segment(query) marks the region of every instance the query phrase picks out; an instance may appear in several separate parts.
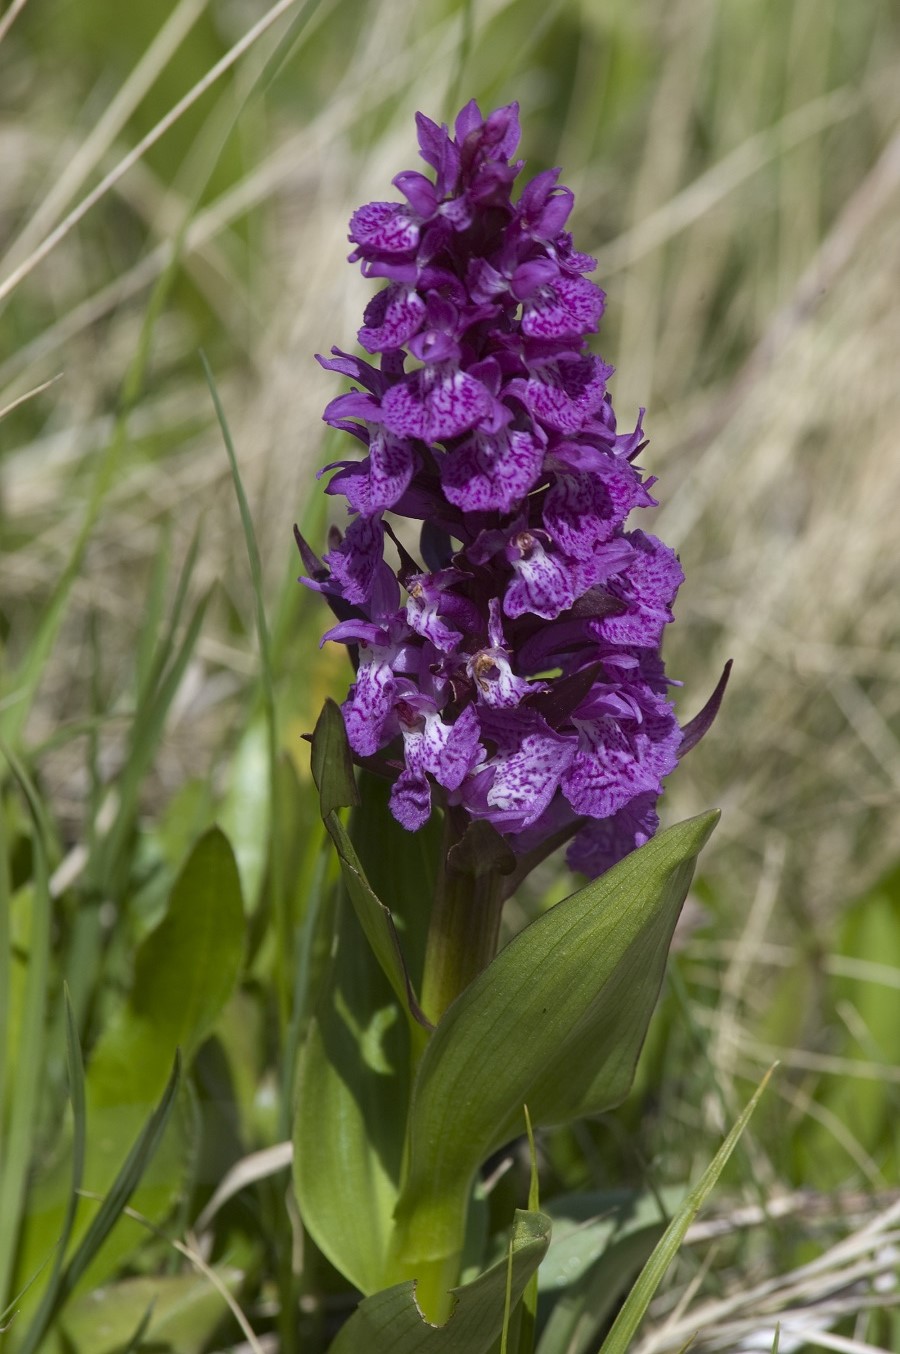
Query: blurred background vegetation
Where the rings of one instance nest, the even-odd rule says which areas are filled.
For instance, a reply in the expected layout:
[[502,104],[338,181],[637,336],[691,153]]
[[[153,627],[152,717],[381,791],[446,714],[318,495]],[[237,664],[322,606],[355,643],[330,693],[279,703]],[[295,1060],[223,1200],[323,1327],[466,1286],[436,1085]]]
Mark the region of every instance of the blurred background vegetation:
[[[896,516],[900,495],[900,9],[895,0],[394,0],[259,0],[15,0],[0,16],[0,727],[12,767],[0,795],[0,1311],[43,1268],[3,1339],[18,1350],[55,1267],[80,1116],[67,1109],[65,979],[88,1071],[84,1188],[103,1195],[167,1078],[176,1043],[192,1065],[132,1219],[120,1221],[83,1273],[63,1271],[38,1347],[56,1350],[318,1349],[350,1301],[293,1216],[280,1144],[288,1134],[291,1068],[323,942],[309,899],[332,866],[322,852],[303,742],[325,695],[347,689],[344,651],[315,648],[325,621],[320,601],[297,586],[291,523],[323,541],[327,509],[314,473],[336,453],[319,415],[336,388],[312,354],[352,343],[370,287],[345,261],[348,214],[416,162],[413,111],[444,119],[473,94],[486,109],[518,98],[529,171],[559,163],[576,194],[575,241],[596,256],[609,303],[597,349],[618,367],[612,393],[623,425],[647,406],[645,468],[659,477],[655,530],[680,551],[687,577],[666,649],[682,717],[694,715],[732,656],[732,686],[715,729],[679,771],[665,797],[666,822],[717,804],[725,811],[685,914],[669,981],[631,1099],[616,1116],[541,1140],[546,1198],[577,1187],[677,1186],[694,1177],[772,1059],[783,1065],[707,1224],[699,1224],[639,1349],[742,1350],[769,1349],[780,1317],[783,1349],[900,1347],[896,1268],[900,995],[900,613]],[[260,549],[261,584],[255,587],[229,464],[199,354],[205,351],[228,419]],[[244,906],[229,924],[183,902],[202,867],[222,898],[238,896],[215,822],[236,853]],[[253,1179],[197,1227],[198,1214],[233,1165],[262,1150]],[[510,914],[511,924],[574,884],[556,864]],[[214,982],[190,970],[203,924],[215,938]],[[519,1158],[493,1195],[500,1227],[521,1179]],[[72,1224],[71,1254],[93,1214],[84,1202]],[[203,998],[165,1023],[192,984]],[[260,650],[258,600],[264,600],[270,642]],[[868,1225],[866,1244],[841,1241]]]

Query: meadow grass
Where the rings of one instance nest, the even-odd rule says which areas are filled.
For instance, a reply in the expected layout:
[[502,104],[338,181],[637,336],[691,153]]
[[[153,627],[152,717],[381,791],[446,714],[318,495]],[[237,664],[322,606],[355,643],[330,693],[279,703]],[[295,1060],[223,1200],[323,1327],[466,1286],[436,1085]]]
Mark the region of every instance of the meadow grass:
[[[26,0],[0,17],[0,739],[0,1346],[14,1350],[323,1350],[354,1299],[302,1230],[287,1182],[293,1070],[327,943],[314,902],[336,872],[323,840],[303,742],[325,697],[347,687],[343,653],[316,649],[325,622],[318,598],[297,587],[291,523],[323,540],[327,508],[313,475],[335,450],[319,416],[333,389],[311,354],[351,344],[367,286],[345,262],[347,216],[413,159],[414,109],[442,118],[473,93],[486,108],[518,97],[531,169],[561,163],[577,198],[576,239],[596,254],[609,301],[598,350],[618,367],[613,390],[622,420],[646,404],[651,443],[641,462],[659,478],[656,530],[679,549],[687,576],[666,650],[684,718],[700,708],[728,656],[736,667],[718,725],[674,777],[663,804],[667,822],[719,805],[724,813],[693,890],[633,1094],[619,1112],[538,1138],[542,1198],[637,1185],[660,1194],[698,1178],[772,1060],[782,1068],[631,1347],[641,1352],[771,1349],[780,1322],[780,1349],[898,1350],[897,1296],[900,925],[900,604],[897,599],[900,226],[900,14],[890,0],[843,6],[836,0],[480,0],[308,0],[119,6],[114,0]],[[490,1198],[498,1230],[527,1191],[528,1155],[515,1149]],[[572,888],[558,862],[509,911],[512,926]],[[569,1346],[595,1354],[603,1330],[586,1329]]]

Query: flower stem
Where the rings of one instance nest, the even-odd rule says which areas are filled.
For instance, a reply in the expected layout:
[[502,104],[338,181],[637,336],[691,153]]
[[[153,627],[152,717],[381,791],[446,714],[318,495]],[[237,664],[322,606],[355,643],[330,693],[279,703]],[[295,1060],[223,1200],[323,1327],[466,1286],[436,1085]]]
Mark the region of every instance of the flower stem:
[[459,1276],[460,1257],[456,1255],[444,1259],[423,1264],[417,1271],[415,1299],[421,1313],[431,1325],[443,1325],[450,1317],[454,1303],[449,1290],[458,1282]]
[[445,831],[442,867],[439,874],[427,939],[420,1004],[429,1020],[435,1025],[452,1002],[492,960],[496,952],[503,901],[503,875],[491,869],[479,873],[454,868],[450,852],[460,839],[449,811],[445,816]]

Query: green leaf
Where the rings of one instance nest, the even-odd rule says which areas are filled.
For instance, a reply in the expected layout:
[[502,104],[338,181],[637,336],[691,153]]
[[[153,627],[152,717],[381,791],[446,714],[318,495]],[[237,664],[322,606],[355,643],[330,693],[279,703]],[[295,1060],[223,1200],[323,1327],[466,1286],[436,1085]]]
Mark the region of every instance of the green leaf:
[[173,1109],[181,1077],[181,1059],[176,1053],[171,1073],[161,1098],[140,1133],[67,1266],[60,1285],[60,1298],[71,1292],[94,1258],[143,1178],[147,1166],[159,1146],[165,1128]]
[[[331,1347],[330,1354],[403,1354],[489,1354],[502,1332],[508,1277],[507,1256],[471,1283],[452,1290],[455,1302],[448,1320],[438,1327],[425,1322],[415,1301],[415,1281],[409,1281],[377,1293],[361,1303]],[[550,1219],[539,1213],[517,1211],[511,1239],[510,1303],[514,1307],[520,1301],[526,1285],[546,1252],[550,1236]]]
[[298,1074],[298,1108],[294,1137],[294,1182],[304,1223],[324,1255],[363,1293],[373,1293],[383,1286],[386,1254],[399,1186],[409,1088],[409,1035],[395,996],[368,946],[360,942],[358,922],[345,898],[338,902],[332,960],[307,1036]]
[[352,758],[341,711],[333,700],[327,699],[316,725],[312,742],[311,768],[314,781],[319,792],[322,819],[326,821],[332,812],[342,807],[359,805],[359,794],[354,776]]
[[[517,1354],[533,1354],[537,1315],[539,1280],[538,1271],[534,1272],[526,1286],[519,1311],[519,1328],[517,1346]],[[528,1210],[535,1213],[540,1209],[539,1180],[536,1147],[531,1119],[527,1106],[523,1106],[530,1159],[530,1175],[528,1201]]]
[[[268,744],[270,834],[272,841],[279,842],[282,828],[282,809],[278,771],[278,726],[271,639],[266,616],[261,562],[257,540],[229,426],[211,369],[205,355],[201,352],[201,360],[225,446],[239,509],[249,564],[260,658],[260,690]],[[289,968],[293,937],[281,854],[275,849],[269,857],[269,891],[276,938],[275,961],[275,983],[281,1031],[284,1035],[289,1022],[291,980]]]
[[679,1189],[660,1192],[604,1191],[558,1196],[546,1208],[553,1222],[553,1243],[538,1277],[545,1304],[550,1306],[538,1349],[540,1354],[589,1354],[624,1291],[640,1269],[664,1231],[671,1212],[681,1204],[685,1192]]
[[[372,948],[361,937],[358,917],[344,896],[330,918],[334,941],[330,966],[322,984],[299,1065],[294,1164],[295,1183],[305,1224],[329,1259],[366,1294],[384,1287],[387,1246],[399,1187],[413,1051],[426,1036],[423,1028],[401,1014],[409,1011],[405,982],[400,1003]],[[400,936],[416,977],[420,975],[442,832],[436,818],[415,834],[407,834],[387,811],[388,786],[364,771],[360,777],[360,801],[350,817],[350,833],[339,838],[357,866],[344,872],[344,889],[364,879],[365,903],[377,902],[376,922],[380,925],[381,905],[369,888],[368,877],[392,899],[391,935]],[[478,1228],[484,1221],[484,1208],[472,1211],[471,1253],[482,1253]],[[343,722],[335,706],[340,727],[334,726],[343,741]]]
[[[241,967],[244,938],[244,916],[237,868],[227,838],[216,828],[201,837],[174,884],[164,918],[136,952],[134,985],[129,1000],[112,1015],[95,1048],[86,1075],[87,1138],[84,1167],[84,1189],[95,1196],[106,1196],[133,1143],[164,1090],[178,1049],[187,1063],[209,1031],[235,985]],[[45,1262],[60,1234],[70,1190],[69,1143],[63,1138],[54,1164],[34,1188],[18,1271],[22,1284]],[[153,1219],[164,1216],[182,1190],[187,1146],[186,1103],[172,1118],[163,1146],[142,1179],[134,1202],[141,1212]],[[99,1283],[116,1261],[145,1236],[136,1222],[124,1221],[92,1270],[91,1278]],[[73,1229],[76,1243],[89,1227],[98,1205],[85,1198],[80,1204]]]
[[[201,836],[175,883],[166,916],[138,949],[130,1007],[132,1016],[152,1026],[155,1043],[166,1046],[168,1062],[177,1046],[188,1060],[211,1027],[237,981],[243,953],[244,921],[240,882],[233,852],[225,835],[216,827]],[[90,1081],[96,1086],[96,1054]]]
[[599,1354],[626,1354],[639,1325],[665,1273],[678,1251],[688,1229],[716,1183],[750,1119],[774,1071],[774,1067],[769,1069],[747,1106],[729,1133],[707,1169],[665,1231],[620,1310]]
[[613,1242],[604,1254],[571,1288],[560,1294],[543,1328],[538,1354],[593,1354],[601,1330],[606,1324],[627,1287],[648,1257],[664,1230],[664,1224],[660,1222],[632,1232]]
[[626,1096],[664,972],[671,935],[692,876],[696,857],[718,819],[709,813],[669,829],[522,931],[448,1010],[435,1031],[421,1061],[411,1106],[409,1170],[398,1206],[394,1252],[400,1273],[417,1274],[423,1262],[433,1264],[460,1252],[470,1183],[481,1161],[519,1131],[524,1103],[536,1125],[560,1123],[613,1106]]
[[[45,834],[41,823],[40,804],[33,786],[15,757],[7,751],[9,763],[26,799],[33,819],[32,842],[35,869],[33,887],[23,891],[16,902],[28,903],[23,915],[26,928],[27,968],[20,1003],[14,1000],[8,1031],[16,1041],[15,1057],[6,1066],[7,1104],[0,1104],[0,1116],[7,1116],[0,1161],[0,1311],[6,1308],[32,1164],[32,1155],[37,1137],[41,1084],[45,1062],[45,1026],[51,938],[51,907]],[[0,911],[4,915],[0,928],[8,944],[13,935],[6,861],[0,863]],[[4,991],[2,1000],[6,1004],[11,993]],[[8,954],[2,960],[9,971]],[[34,1264],[28,1277],[39,1267]]]
[[378,898],[389,899],[391,914],[402,947],[403,959],[413,985],[417,990],[421,981],[430,918],[443,845],[443,824],[440,814],[433,814],[426,824],[415,833],[408,832],[393,818],[389,808],[390,784],[363,770],[359,775],[360,803],[351,816],[350,829],[353,844],[370,886]]
[[[136,1349],[167,1347],[183,1354],[197,1354],[207,1347],[210,1334],[227,1312],[226,1300],[206,1276],[184,1274],[129,1278],[87,1295],[72,1304],[61,1323],[68,1349],[74,1354],[117,1354],[126,1346]],[[229,1291],[237,1291],[243,1276],[237,1269],[216,1270],[217,1277]],[[145,1322],[139,1344],[134,1341],[135,1327],[141,1319]]]
[[[410,977],[391,909],[382,902],[371,888],[349,834],[337,815],[336,808],[360,803],[342,715],[333,701],[326,701],[313,736],[312,761],[313,774],[320,793],[321,814],[337,850],[347,891],[362,930],[381,968],[411,1023],[426,1026]],[[422,901],[427,911],[428,899]]]
[[567,1289],[582,1278],[615,1243],[632,1234],[660,1224],[664,1226],[684,1200],[685,1189],[664,1187],[660,1192],[625,1190],[593,1191],[559,1195],[547,1203],[545,1210],[553,1221],[553,1243],[539,1274],[542,1294]]
[[38,1348],[42,1337],[60,1300],[63,1284],[63,1261],[76,1216],[79,1192],[81,1187],[86,1149],[86,1117],[84,1071],[80,1041],[69,995],[66,989],[65,1004],[67,1056],[73,1127],[71,1159],[71,1188],[61,1231],[55,1248],[52,1268],[44,1289],[39,1308],[29,1327],[22,1353]]
[[248,912],[255,913],[265,879],[268,857],[271,796],[268,735],[263,722],[258,718],[248,724],[230,761],[227,792],[218,814],[218,820],[228,837],[234,851],[242,883],[242,890]]

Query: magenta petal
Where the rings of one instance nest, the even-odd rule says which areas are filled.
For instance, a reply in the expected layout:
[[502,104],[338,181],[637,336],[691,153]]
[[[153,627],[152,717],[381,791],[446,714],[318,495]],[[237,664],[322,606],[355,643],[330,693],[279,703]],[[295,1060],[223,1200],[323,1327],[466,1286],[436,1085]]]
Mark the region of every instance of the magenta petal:
[[600,718],[580,725],[581,745],[571,765],[563,775],[561,783],[564,794],[577,813],[597,818],[608,818],[641,792],[660,791],[659,776],[638,761],[631,739],[612,718]]
[[371,353],[402,347],[417,333],[425,312],[425,303],[415,290],[395,283],[378,293],[366,308],[364,316],[365,323],[358,333],[359,343]]
[[434,186],[425,176],[415,171],[404,171],[394,177],[393,183],[406,197],[414,213],[422,220],[428,220],[437,209],[438,201]]
[[370,597],[375,584],[376,571],[382,560],[383,548],[383,526],[379,518],[356,517],[351,523],[343,540],[335,549],[324,556],[325,563],[330,567],[333,578],[341,585],[342,595],[351,603],[362,604]]
[[572,605],[575,596],[572,575],[561,560],[546,551],[541,542],[525,531],[514,539],[512,544],[518,548],[519,557],[511,560],[515,575],[506,592],[503,607],[505,614],[512,618],[531,612],[546,619],[553,619]]
[[567,554],[580,560],[589,560],[600,546],[610,541],[633,507],[647,503],[649,498],[635,470],[626,462],[618,461],[601,453],[595,453],[600,466],[591,473],[584,471],[555,477],[544,502],[543,521],[550,535]]
[[349,238],[363,250],[375,250],[386,253],[405,253],[415,249],[419,240],[419,224],[405,204],[386,202],[373,202],[359,208],[351,217]]
[[441,483],[448,500],[465,512],[512,511],[531,490],[541,473],[544,451],[542,443],[527,431],[512,430],[493,435],[475,433],[471,440],[443,455],[440,463]]
[[479,422],[491,409],[491,398],[483,386],[451,365],[418,370],[387,391],[382,402],[382,413],[385,425],[399,436],[414,437],[430,442],[458,435]]
[[663,627],[673,619],[672,604],[684,576],[675,552],[656,538],[640,531],[624,534],[636,552],[635,559],[620,576],[611,581],[610,590],[627,604],[627,610],[621,615],[607,617],[597,624],[597,635],[616,644],[658,646]]
[[408,443],[376,430],[371,435],[369,453],[369,511],[374,513],[393,507],[403,494],[411,481],[415,466],[415,461],[412,447]]
[[590,879],[596,878],[632,851],[644,844],[654,835],[659,825],[659,819],[656,809],[657,796],[652,793],[637,796],[609,819],[589,822],[578,832],[567,853],[567,862],[572,870],[583,873]]
[[[533,376],[524,385],[523,397],[532,414],[548,427],[564,433],[579,432],[603,400],[607,380],[614,369],[593,356],[563,358],[536,368]],[[518,383],[514,382],[510,385],[518,390]]]
[[389,806],[394,817],[403,827],[410,831],[415,831],[422,827],[429,818],[431,810],[431,789],[425,774],[417,771],[404,770],[400,775],[390,791]]
[[395,680],[389,659],[391,651],[384,649],[366,649],[361,646],[359,671],[350,698],[344,705],[343,710],[348,739],[351,747],[359,756],[372,756],[378,751],[382,743],[382,729],[391,709]]
[[523,332],[530,337],[545,339],[559,339],[579,336],[597,329],[605,303],[605,295],[599,287],[584,278],[575,278],[559,275],[550,287],[525,301],[522,323]]
[[440,754],[436,777],[443,786],[449,790],[457,789],[473,766],[483,755],[480,745],[481,728],[475,708],[470,705],[465,708],[451,727],[443,749]]
[[557,735],[535,713],[521,709],[517,711],[503,711],[499,717],[508,719],[510,732],[515,728],[515,738],[510,738],[511,750],[501,752],[489,763],[494,769],[493,781],[487,793],[487,802],[490,807],[508,814],[521,815],[518,830],[533,823],[549,805],[564,773],[575,752],[574,740]]

